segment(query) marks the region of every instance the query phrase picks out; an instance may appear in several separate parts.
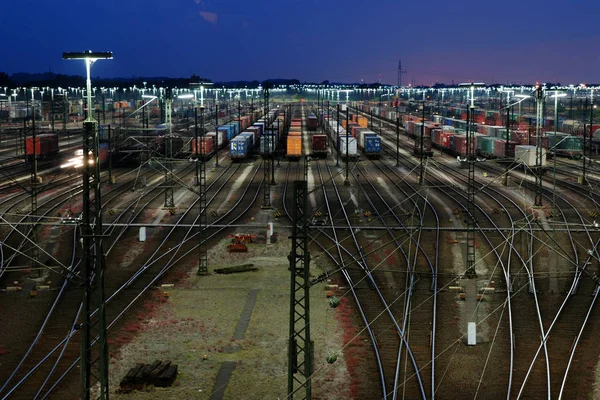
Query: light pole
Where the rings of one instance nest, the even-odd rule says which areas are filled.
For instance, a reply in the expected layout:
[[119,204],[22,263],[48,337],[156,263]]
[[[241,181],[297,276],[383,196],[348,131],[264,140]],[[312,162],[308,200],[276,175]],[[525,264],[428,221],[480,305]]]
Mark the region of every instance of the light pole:
[[565,97],[568,95],[565,93],[563,93],[559,90],[551,90],[552,93],[551,97],[554,98],[554,130],[553,153],[554,153],[553,160],[553,209],[556,210],[556,148],[557,142],[556,138],[557,134],[558,110],[558,97]]
[[[96,122],[93,118],[91,110],[91,67],[98,59],[112,59],[112,52],[97,52],[87,51],[75,53],[63,53],[63,59],[72,59],[84,60],[86,65],[88,114],[84,123],[83,142],[84,165],[83,170],[83,193],[82,236],[84,261],[82,270],[84,291],[83,302],[83,319],[78,328],[83,330],[81,340],[81,387],[83,399],[89,399],[93,388],[96,383],[91,381],[93,376],[99,380],[99,391],[98,395],[100,399],[109,399],[109,387],[108,368],[109,364],[104,291],[104,261],[102,243],[103,228],[102,223],[99,157],[99,143]],[[98,345],[98,352],[91,352],[96,336]],[[88,162],[88,156],[91,152],[93,162]],[[98,309],[97,316],[92,320],[92,314]]]

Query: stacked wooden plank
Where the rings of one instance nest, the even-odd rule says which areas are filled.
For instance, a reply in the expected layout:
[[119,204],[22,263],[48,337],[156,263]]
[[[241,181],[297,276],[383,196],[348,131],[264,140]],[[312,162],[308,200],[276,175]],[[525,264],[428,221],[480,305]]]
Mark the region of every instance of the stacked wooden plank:
[[120,392],[124,393],[128,393],[134,390],[142,390],[148,385],[153,385],[157,387],[167,387],[172,385],[177,376],[178,366],[175,364],[171,364],[171,361],[160,361],[158,360],[150,364],[137,363],[135,367],[131,368],[126,375],[120,382]]

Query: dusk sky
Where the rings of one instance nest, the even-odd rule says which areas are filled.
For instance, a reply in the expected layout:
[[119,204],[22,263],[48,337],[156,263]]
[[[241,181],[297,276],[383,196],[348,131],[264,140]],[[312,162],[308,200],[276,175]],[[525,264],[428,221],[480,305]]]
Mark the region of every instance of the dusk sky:
[[7,2],[0,13],[0,24],[4,33],[3,48],[0,54],[0,72],[53,72],[84,75],[84,64],[60,59],[63,51],[113,51],[115,60],[98,62],[93,69],[93,76],[112,77],[151,76],[188,77],[195,74],[218,81],[276,78],[295,78],[305,81],[377,82],[396,84],[398,59],[407,72],[402,81],[428,85],[438,82],[482,81],[486,83],[583,82],[600,84],[600,1],[594,0],[565,2],[556,0],[457,1],[329,0],[249,0],[21,0]]

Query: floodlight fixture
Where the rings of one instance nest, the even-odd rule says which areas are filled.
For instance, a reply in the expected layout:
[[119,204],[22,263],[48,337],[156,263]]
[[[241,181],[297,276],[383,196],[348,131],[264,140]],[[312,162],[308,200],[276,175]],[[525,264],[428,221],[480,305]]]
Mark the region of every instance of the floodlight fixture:
[[194,98],[194,94],[188,93],[186,94],[181,94],[176,97],[179,99],[189,99]]
[[90,50],[83,52],[64,52],[62,58],[66,60],[85,60],[86,64],[87,86],[87,98],[88,110],[87,117],[86,121],[93,121],[93,114],[91,110],[91,77],[90,72],[92,64],[96,61],[100,59],[112,59],[113,57],[112,52],[93,52]]

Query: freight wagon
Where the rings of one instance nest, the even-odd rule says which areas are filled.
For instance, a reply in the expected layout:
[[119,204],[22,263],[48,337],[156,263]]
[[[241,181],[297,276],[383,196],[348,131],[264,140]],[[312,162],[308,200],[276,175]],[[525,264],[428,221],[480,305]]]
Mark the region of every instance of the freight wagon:
[[[337,145],[338,151],[342,158],[348,157],[349,158],[358,158],[357,146],[357,142],[355,138],[349,135],[342,136],[341,133],[337,141]],[[346,151],[347,148],[347,153]]]
[[371,130],[361,129],[358,133],[358,145],[365,155],[371,157],[378,157],[381,152],[381,137]]
[[316,115],[311,113],[311,114],[308,115],[307,122],[307,130],[312,131],[316,131],[318,126],[318,120],[316,116]]
[[[104,165],[108,160],[109,154],[108,147],[108,143],[100,143],[99,148],[98,157],[99,165]],[[83,149],[81,148],[74,151],[75,158],[83,159]],[[90,154],[88,157],[90,165],[93,165],[93,159]],[[83,162],[81,161],[79,166],[83,166]]]
[[35,146],[34,143],[33,136],[27,137],[26,140],[26,156],[28,160],[33,160],[34,154],[35,151],[35,158],[39,159],[48,158],[52,158],[56,156],[59,150],[58,138],[58,134],[42,134],[36,135],[35,142]]
[[416,138],[415,137],[413,149],[413,154],[419,156],[422,154],[425,156],[429,157],[433,156],[432,144],[432,140],[431,136],[427,135],[423,137],[423,148],[422,146],[423,151],[421,153],[421,142],[420,137]]
[[313,134],[311,139],[312,155],[316,157],[326,157],[328,152],[327,143],[327,135],[321,135]]
[[197,145],[195,138],[191,140],[190,148],[192,155],[198,154],[207,156],[212,155],[216,148],[215,143],[216,136],[214,133],[211,135],[207,135],[203,138],[199,138]]
[[[184,139],[179,136],[172,135],[170,139],[169,136],[161,136],[157,137],[154,146],[154,151],[164,156],[169,156],[176,157],[181,156],[183,151],[184,145]],[[171,148],[170,154],[166,154],[169,152],[169,139]]]
[[243,160],[247,159],[251,151],[251,147],[250,136],[246,135],[247,136],[243,136],[239,136],[234,138],[230,141],[230,158],[235,161],[238,160]]
[[287,158],[296,159],[303,155],[302,154],[302,136],[288,136],[287,140],[286,151]]

